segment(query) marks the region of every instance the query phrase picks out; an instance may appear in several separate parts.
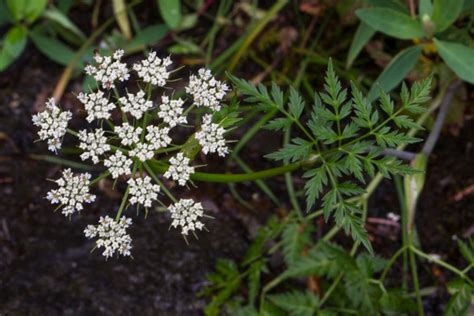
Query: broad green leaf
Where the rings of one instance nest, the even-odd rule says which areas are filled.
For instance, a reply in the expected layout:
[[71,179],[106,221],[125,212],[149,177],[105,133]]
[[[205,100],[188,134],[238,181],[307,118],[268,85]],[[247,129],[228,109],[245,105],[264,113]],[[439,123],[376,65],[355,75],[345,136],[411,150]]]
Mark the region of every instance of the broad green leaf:
[[181,0],[157,0],[159,9],[161,16],[166,23],[171,29],[175,29],[179,27],[181,22],[182,17],[181,12]]
[[463,7],[462,12],[465,13],[470,12],[468,11],[474,10],[474,0],[464,0],[463,5]]
[[394,88],[402,81],[415,66],[422,51],[422,47],[417,45],[417,46],[410,47],[400,52],[395,56],[376,80],[369,91],[368,98],[369,102],[373,101],[380,95],[380,89],[386,93],[390,92]]
[[169,29],[165,24],[156,24],[147,27],[137,33],[133,40],[129,42],[125,49],[128,52],[133,52],[141,50],[145,46],[153,45],[159,42],[167,33]]
[[48,2],[48,0],[37,0],[31,1],[26,1],[28,2],[25,13],[25,17],[27,21],[31,23],[35,21],[41,14],[44,10]]
[[419,7],[419,14],[422,18],[425,15],[431,16],[432,14],[433,9],[432,0],[420,0]]
[[0,71],[2,71],[8,67],[22,52],[26,44],[27,38],[27,33],[26,29],[22,26],[16,26],[11,28],[7,33],[2,46],[0,49]]
[[63,65],[67,65],[74,56],[75,54],[73,50],[56,39],[33,31],[30,33],[30,37],[37,48],[42,53],[52,60],[58,63]]
[[462,79],[474,85],[474,49],[468,47],[461,44],[450,42],[442,41],[435,38],[434,41],[437,49],[440,55],[449,67]]
[[6,0],[7,4],[10,11],[13,17],[16,21],[19,21],[25,16],[26,8],[28,0]]
[[408,15],[404,14],[392,9],[384,8],[369,8],[365,9],[360,9],[356,11],[356,15],[364,22],[376,30],[396,38],[405,39],[411,39],[424,37],[424,32],[421,23]]
[[16,21],[21,21],[19,20],[25,19],[30,23],[35,21],[41,14],[46,6],[48,2],[47,0],[7,0],[7,4],[12,14]]
[[432,19],[435,24],[437,32],[441,32],[448,28],[459,16],[463,8],[463,0],[434,0],[433,5]]
[[59,12],[60,10],[63,14],[67,14],[71,8],[75,1],[76,0],[61,0],[57,5]]
[[67,16],[57,9],[56,8],[52,8],[44,11],[43,16],[50,20],[55,22],[57,23],[65,29],[69,31],[77,36],[82,39],[86,38],[84,34]]
[[131,39],[132,35],[130,25],[126,8],[126,5],[124,0],[113,0],[113,9],[116,20],[119,26],[122,33],[127,39]]
[[14,19],[7,6],[5,2],[6,1],[0,1],[0,26],[2,26],[5,24],[14,22]]
[[201,54],[202,50],[200,46],[195,43],[191,40],[181,39],[176,39],[176,44],[175,44],[168,48],[169,53],[174,55],[174,54],[178,55],[183,54],[189,55],[194,54]]
[[375,33],[375,30],[364,22],[361,22],[358,27],[352,41],[347,58],[346,64],[346,68],[351,68],[352,64],[359,54],[363,48],[369,41]]
[[402,4],[400,1],[396,0],[364,0],[370,7],[374,7],[389,8],[397,11],[403,13],[409,13],[406,5]]

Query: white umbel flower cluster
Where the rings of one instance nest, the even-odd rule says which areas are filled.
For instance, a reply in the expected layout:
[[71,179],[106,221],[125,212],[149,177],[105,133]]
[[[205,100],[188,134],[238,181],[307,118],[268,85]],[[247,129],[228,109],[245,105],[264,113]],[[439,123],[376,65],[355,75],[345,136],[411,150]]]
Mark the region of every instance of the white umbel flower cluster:
[[221,125],[212,122],[212,115],[208,114],[203,117],[203,123],[200,131],[196,133],[195,137],[198,141],[202,148],[203,154],[213,153],[217,152],[219,156],[225,157],[228,153],[228,148],[225,141],[224,134],[227,131],[223,128],[219,126]]
[[137,119],[141,119],[144,113],[149,110],[153,107],[153,101],[145,99],[145,92],[141,90],[135,94],[127,93],[127,97],[121,97],[119,100],[122,105],[122,111],[126,113],[130,113],[134,117]]
[[229,88],[226,84],[222,82],[215,79],[212,75],[211,70],[202,68],[198,70],[198,75],[191,75],[188,86],[185,88],[186,92],[192,95],[195,103],[198,107],[201,106],[207,107],[215,111],[219,111],[221,107],[220,103],[225,96]]
[[123,256],[129,256],[132,255],[130,251],[132,247],[131,244],[132,240],[129,234],[127,234],[126,229],[132,224],[132,220],[129,218],[123,217],[116,221],[108,216],[100,217],[98,226],[88,225],[84,231],[85,237],[91,239],[97,237],[96,246],[98,248],[104,248],[102,255],[107,258],[111,257],[116,253]]
[[[167,159],[165,153],[187,147],[187,143],[182,145],[174,144],[169,131],[178,126],[187,127],[188,122],[187,115],[195,105],[205,111],[201,127],[195,132],[194,137],[200,145],[204,154],[215,153],[224,156],[229,152],[224,136],[226,129],[220,125],[212,122],[212,113],[220,110],[229,87],[223,82],[217,80],[208,69],[199,69],[197,73],[190,76],[188,85],[184,88],[188,96],[177,98],[173,92],[161,96],[161,100],[154,104],[155,87],[165,87],[172,73],[172,62],[170,57],[159,58],[156,52],[151,52],[147,57],[130,68],[120,60],[124,57],[124,50],[118,50],[111,56],[95,55],[93,64],[85,67],[86,73],[94,77],[100,87],[97,92],[82,92],[77,96],[87,114],[86,121],[98,125],[92,129],[85,129],[76,133],[66,128],[72,116],[71,112],[61,110],[51,98],[46,104],[46,110],[33,116],[33,123],[40,128],[38,133],[41,140],[47,140],[49,149],[55,152],[61,148],[61,142],[66,132],[76,135],[79,141],[78,147],[82,150],[80,158],[104,166],[108,172],[102,173],[92,184],[105,177],[127,181],[127,188],[118,211],[118,216],[132,204],[149,209],[158,200],[160,190],[166,190],[162,183],[150,173],[143,175],[143,168],[149,170],[150,166],[144,163],[156,158],[164,164]],[[61,178],[55,181],[59,187],[48,192],[47,199],[53,204],[57,204],[64,215],[69,216],[83,209],[83,204],[95,201],[95,196],[89,192],[91,174],[74,175],[70,169],[65,169]],[[124,217],[117,220],[107,216],[100,218],[98,225],[89,225],[84,231],[87,238],[97,238],[96,247],[103,248],[103,255],[108,258],[116,255],[130,256],[131,239],[126,230],[131,224],[131,220]],[[183,199],[169,206],[173,227],[179,228],[184,236],[204,228],[202,217],[205,217],[202,205],[190,199]],[[180,186],[186,186],[195,172],[195,167],[191,166],[192,158],[188,157],[182,152],[178,152],[169,159],[169,167],[163,176],[175,182]],[[129,79],[132,71],[136,73],[141,82],[133,93],[124,93],[113,98],[109,95],[113,87],[116,95],[120,93],[114,86]],[[186,99],[190,99],[194,105],[185,110]],[[196,117],[201,117],[200,110]]]
[[140,142],[135,142],[135,147],[129,151],[129,155],[133,157],[137,157],[142,162],[152,159],[155,155],[155,150],[166,147],[171,144],[172,140],[168,135],[169,131],[168,127],[161,128],[157,126],[149,125],[151,126],[147,126],[147,133],[145,137],[146,141],[148,141],[144,143]]
[[164,123],[168,124],[171,128],[177,125],[182,124],[186,124],[187,120],[186,116],[182,115],[184,110],[183,107],[184,102],[181,98],[175,99],[171,99],[167,96],[162,96],[162,102],[159,107],[158,117],[162,119]]
[[147,127],[147,134],[145,138],[150,144],[153,148],[155,150],[167,147],[172,141],[168,134],[170,129],[167,127],[161,128],[157,126],[155,126],[151,125]]
[[85,67],[85,72],[89,75],[93,76],[97,82],[101,83],[104,89],[109,89],[115,87],[114,81],[118,80],[123,82],[129,79],[129,71],[126,64],[121,62],[121,58],[125,55],[123,50],[117,50],[113,55],[113,57],[107,56],[102,56],[98,54],[94,55],[94,59],[97,64],[96,66],[89,65]]
[[182,199],[177,202],[169,207],[169,210],[171,214],[172,221],[171,225],[176,229],[179,225],[181,228],[181,233],[184,235],[188,235],[189,230],[194,232],[196,229],[203,230],[204,225],[199,219],[204,215],[204,211],[201,203],[197,203],[190,199]]
[[140,62],[133,65],[133,69],[137,72],[138,76],[143,79],[144,82],[149,83],[156,86],[162,87],[166,85],[166,81],[170,77],[170,72],[167,71],[167,67],[172,64],[170,57],[168,57],[161,59],[156,56],[156,52],[151,52],[148,57]]
[[32,119],[34,125],[40,127],[38,134],[41,140],[47,140],[48,145],[48,149],[56,153],[61,147],[62,139],[66,132],[68,123],[72,117],[72,113],[69,111],[61,111],[59,107],[57,107],[54,98],[50,98],[46,103],[46,108],[44,111],[34,115]]
[[121,140],[121,144],[127,146],[129,146],[138,143],[140,140],[140,136],[142,132],[142,128],[139,127],[135,128],[128,123],[124,122],[121,126],[115,126],[114,129],[115,132]]
[[152,201],[157,200],[158,196],[158,192],[160,191],[160,186],[155,184],[151,184],[151,178],[147,176],[135,179],[132,178],[128,180],[129,189],[129,193],[131,197],[129,201],[132,205],[139,204],[145,207],[151,207]]
[[118,178],[119,176],[126,175],[130,175],[131,173],[131,166],[133,163],[133,161],[125,156],[121,151],[117,150],[116,153],[104,160],[104,166],[107,167],[110,173],[114,179]]
[[80,155],[81,160],[91,159],[95,165],[100,161],[99,155],[100,156],[109,151],[111,147],[107,142],[107,137],[104,136],[104,129],[99,128],[92,132],[88,133],[85,129],[80,131],[78,137],[80,141],[79,148],[85,151]]
[[95,195],[89,193],[89,187],[91,175],[87,173],[75,176],[70,169],[67,169],[62,172],[62,177],[55,181],[60,188],[49,191],[46,198],[53,204],[59,204],[62,209],[62,214],[69,216],[78,211],[83,210],[83,203],[90,203],[95,201]]
[[110,110],[111,112],[115,107],[114,103],[109,102],[107,98],[104,97],[104,92],[100,91],[93,93],[85,94],[81,92],[78,96],[78,98],[83,104],[86,111],[88,115],[86,119],[89,123],[96,119],[109,119],[111,116]]
[[189,166],[190,162],[189,158],[184,156],[184,154],[180,152],[174,157],[170,158],[169,162],[170,164],[169,168],[163,175],[165,178],[172,179],[175,181],[177,181],[180,186],[185,186],[187,181],[190,179],[190,175],[194,173],[194,167]]
[[152,144],[148,143],[137,143],[133,149],[129,151],[129,155],[132,157],[136,157],[137,158],[142,162],[144,162],[153,158],[155,154],[154,152],[155,148],[156,147]]

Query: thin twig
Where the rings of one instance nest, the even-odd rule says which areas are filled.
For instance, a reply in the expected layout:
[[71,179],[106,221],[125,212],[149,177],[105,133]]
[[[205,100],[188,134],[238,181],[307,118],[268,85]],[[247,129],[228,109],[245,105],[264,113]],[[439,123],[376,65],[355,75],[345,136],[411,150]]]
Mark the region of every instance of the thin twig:
[[460,85],[462,80],[457,79],[451,83],[447,90],[439,110],[439,112],[430,134],[428,138],[423,147],[422,152],[424,155],[429,156],[432,152],[438,140],[448,110],[455,92]]
[[402,159],[402,160],[411,161],[416,157],[416,154],[412,152],[394,149],[390,148],[387,148],[382,151],[382,154],[387,156],[391,156]]

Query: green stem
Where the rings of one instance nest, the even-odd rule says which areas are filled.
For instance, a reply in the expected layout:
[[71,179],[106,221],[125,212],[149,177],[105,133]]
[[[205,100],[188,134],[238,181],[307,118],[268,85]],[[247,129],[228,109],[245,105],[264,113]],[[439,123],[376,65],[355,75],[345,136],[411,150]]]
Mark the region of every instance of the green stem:
[[129,186],[127,186],[127,188],[122,198],[122,200],[119,208],[116,215],[115,220],[116,221],[118,221],[120,219],[122,212],[125,207],[127,200],[129,192]]
[[418,310],[418,315],[423,316],[424,316],[424,312],[422,299],[421,297],[419,281],[418,276],[416,261],[416,259],[413,251],[409,251],[409,258],[411,271],[412,273],[413,283],[415,291]]
[[102,174],[91,181],[90,181],[89,185],[91,186],[110,175],[110,173],[111,172],[107,171],[103,173]]
[[257,22],[254,28],[249,33],[232,59],[229,64],[227,68],[228,71],[231,72],[235,69],[240,59],[244,53],[253,41],[263,29],[278,12],[287,4],[288,0],[278,0],[267,12],[265,16]]
[[[215,182],[224,183],[233,182],[254,181],[260,179],[281,175],[282,175],[288,172],[296,170],[302,167],[304,165],[303,161],[290,164],[279,167],[264,170],[251,173],[237,174],[225,174],[213,173],[197,172],[191,175],[191,179],[196,181],[209,182]],[[152,160],[147,163],[150,169],[157,173],[162,173],[166,172],[169,166],[165,164],[157,162]]]
[[386,277],[386,276],[397,259],[400,255],[405,254],[406,254],[407,246],[403,246],[394,254],[387,264],[381,275],[379,280],[383,283]]
[[[285,174],[285,181],[289,198],[292,205],[299,218],[299,219],[303,219],[304,217],[296,196],[295,193],[292,176],[290,172],[289,172]],[[289,126],[285,132],[284,134],[283,147],[289,142],[291,133],[291,126]],[[283,162],[288,163],[288,159]]]
[[144,162],[143,164],[145,168],[149,174],[153,179],[161,188],[164,193],[168,196],[173,203],[175,203],[178,201],[166,187],[159,179],[156,175],[152,168],[147,164],[149,163]]
[[421,257],[437,264],[447,269],[456,274],[460,277],[465,280],[472,285],[474,285],[473,281],[462,271],[446,262],[442,260],[432,257],[418,249],[415,246],[411,245],[410,250],[417,255]]

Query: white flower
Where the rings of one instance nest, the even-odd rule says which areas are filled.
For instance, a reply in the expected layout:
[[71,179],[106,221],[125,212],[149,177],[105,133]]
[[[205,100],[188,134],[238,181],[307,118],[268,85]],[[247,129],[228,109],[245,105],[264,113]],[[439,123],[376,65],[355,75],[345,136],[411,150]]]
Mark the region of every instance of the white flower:
[[98,226],[88,225],[84,231],[85,237],[91,239],[97,237],[96,246],[98,248],[104,248],[102,255],[107,258],[113,256],[116,252],[123,256],[130,256],[131,244],[132,239],[128,233],[127,235],[126,229],[132,224],[132,220],[123,216],[120,220],[116,221],[108,216],[100,217]]
[[137,119],[140,119],[146,111],[152,108],[153,102],[145,99],[145,92],[141,90],[136,94],[127,93],[127,97],[121,97],[119,100],[122,105],[122,111],[126,113],[130,113],[130,114]]
[[79,156],[83,160],[90,158],[96,165],[99,161],[99,156],[110,150],[110,145],[106,143],[108,139],[104,135],[104,130],[98,128],[93,132],[87,133],[87,130],[81,130],[78,135],[80,142],[79,147],[85,151]]
[[132,157],[137,157],[140,161],[144,162],[153,158],[154,157],[154,153],[155,147],[153,144],[145,143],[137,143],[133,149],[129,151],[129,155]]
[[62,213],[66,216],[72,215],[74,212],[83,210],[83,203],[92,203],[95,199],[95,195],[89,194],[89,187],[91,175],[87,173],[74,176],[71,169],[67,169],[62,172],[62,177],[55,181],[60,188],[49,191],[46,198],[53,204],[60,204],[62,208]]
[[148,58],[143,60],[139,63],[133,64],[133,69],[137,72],[139,77],[143,79],[144,82],[153,84],[154,85],[162,87],[166,85],[166,80],[169,78],[170,72],[167,71],[167,67],[172,64],[170,57],[168,57],[161,59],[156,56],[156,52],[151,52],[148,56]]
[[224,137],[225,129],[221,127],[217,124],[212,122],[212,115],[208,114],[203,117],[203,123],[201,126],[201,131],[197,132],[195,136],[199,143],[202,147],[203,154],[213,153],[217,152],[220,156],[224,157],[228,152],[228,148],[226,145]]
[[129,79],[129,71],[125,63],[121,63],[120,59],[123,57],[124,51],[122,50],[117,50],[113,55],[113,57],[109,56],[101,56],[97,53],[94,57],[97,64],[96,66],[89,65],[85,67],[85,72],[89,75],[93,76],[97,82],[102,83],[103,88],[107,89],[114,88],[114,81],[118,80],[123,82]]
[[91,122],[95,119],[109,119],[111,116],[110,112],[115,108],[114,104],[108,101],[108,99],[104,97],[104,93],[102,91],[98,91],[94,93],[85,94],[81,92],[78,96],[78,98],[84,105],[86,111],[87,111],[88,115],[85,119],[89,122]]
[[110,173],[114,179],[117,178],[122,175],[127,175],[131,174],[131,166],[133,162],[133,161],[125,156],[121,151],[117,150],[115,154],[112,155],[108,158],[104,160],[104,166],[107,167]]
[[171,144],[172,140],[168,135],[169,131],[169,127],[160,128],[156,126],[151,125],[147,126],[147,134],[144,138],[149,142],[151,147],[155,150],[166,147],[170,144]]
[[194,231],[197,229],[202,230],[204,224],[199,220],[204,214],[203,208],[200,202],[196,203],[191,199],[182,199],[173,205],[168,206],[170,211],[172,220],[173,220],[171,225],[175,228],[179,226],[181,227],[181,233],[187,236],[189,231]]
[[202,68],[198,70],[198,75],[191,75],[189,84],[185,89],[187,93],[191,94],[193,96],[194,102],[198,107],[203,106],[208,107],[215,111],[219,111],[221,107],[220,102],[225,96],[229,88],[226,84],[222,82],[217,80],[212,76],[211,71],[207,69]]
[[117,134],[121,140],[121,144],[127,146],[139,143],[140,139],[140,136],[142,132],[142,128],[141,127],[137,127],[136,129],[128,123],[124,122],[121,126],[116,126],[115,125],[114,130]]
[[178,185],[184,186],[189,179],[190,175],[194,173],[194,167],[189,167],[190,159],[184,156],[181,152],[176,155],[176,157],[172,157],[169,161],[170,165],[169,169],[162,175],[166,178],[171,178],[175,181],[178,181]]
[[65,135],[67,127],[68,122],[72,117],[72,113],[69,111],[62,111],[56,106],[54,98],[50,98],[46,103],[46,107],[45,111],[39,113],[33,116],[32,120],[34,125],[40,127],[38,134],[41,140],[47,140],[49,150],[55,152],[61,148],[61,138]]
[[157,200],[158,194],[157,194],[160,190],[160,186],[155,184],[151,184],[151,178],[147,176],[143,178],[139,178],[135,179],[132,178],[128,180],[129,188],[129,193],[131,197],[129,201],[132,205],[137,203],[142,205],[145,207],[151,207],[152,201]]
[[400,220],[400,216],[397,214],[390,212],[387,214],[387,218],[391,220],[391,221],[398,222]]
[[184,110],[182,106],[183,106],[184,102],[183,100],[179,98],[175,100],[170,100],[169,96],[162,96],[162,102],[159,108],[158,117],[159,117],[172,128],[180,124],[187,124],[187,118],[182,115]]

